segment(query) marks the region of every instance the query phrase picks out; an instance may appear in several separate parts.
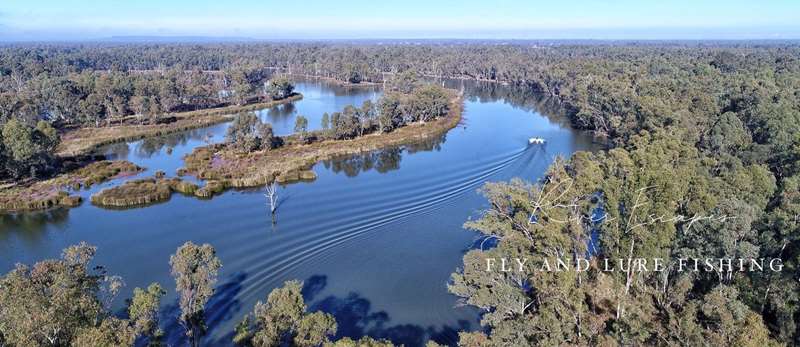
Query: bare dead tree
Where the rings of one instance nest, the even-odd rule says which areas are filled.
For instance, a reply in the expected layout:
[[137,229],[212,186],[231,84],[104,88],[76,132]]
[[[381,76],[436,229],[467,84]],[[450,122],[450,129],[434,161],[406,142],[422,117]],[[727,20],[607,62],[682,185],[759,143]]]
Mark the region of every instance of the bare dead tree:
[[277,186],[274,182],[266,186],[266,192],[264,195],[268,198],[268,202],[270,209],[271,213],[273,216],[273,223],[274,221],[274,217],[277,207],[278,198],[277,193]]

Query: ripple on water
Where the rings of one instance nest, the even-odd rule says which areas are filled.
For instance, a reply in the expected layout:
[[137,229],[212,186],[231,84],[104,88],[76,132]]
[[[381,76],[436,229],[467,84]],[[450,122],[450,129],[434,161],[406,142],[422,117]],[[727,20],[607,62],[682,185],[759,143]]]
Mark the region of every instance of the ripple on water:
[[[274,227],[261,189],[229,191],[209,201],[174,195],[169,202],[142,209],[119,211],[100,210],[88,204],[47,218],[5,218],[0,233],[0,265],[6,272],[18,261],[31,262],[42,258],[57,257],[64,246],[83,240],[99,246],[96,263],[105,265],[109,272],[122,275],[128,285],[120,297],[129,297],[133,287],[142,287],[156,280],[171,289],[168,259],[177,246],[188,240],[214,245],[224,264],[215,295],[208,307],[209,334],[207,344],[229,344],[232,327],[275,287],[292,278],[306,281],[304,292],[310,308],[328,311],[337,317],[340,335],[385,337],[411,346],[420,345],[431,336],[444,343],[455,342],[457,329],[477,329],[478,311],[468,307],[456,307],[456,299],[445,290],[448,277],[461,263],[462,254],[473,244],[476,234],[462,230],[462,223],[485,207],[485,200],[475,192],[486,181],[504,180],[517,176],[532,180],[540,176],[556,155],[568,156],[576,150],[591,148],[583,136],[535,112],[468,88],[466,92],[482,96],[466,102],[463,124],[431,144],[319,163],[314,168],[318,175],[316,182],[293,184],[279,189],[282,200]],[[181,164],[181,156],[207,141],[222,141],[227,125],[223,124],[158,141],[138,142],[108,149],[111,154],[149,168],[148,174],[161,169],[171,175]],[[275,121],[281,129],[292,126],[297,113],[309,117],[311,126],[318,126],[321,113],[338,111],[346,104],[376,98],[378,91],[344,91],[313,83],[299,83],[298,88],[306,97],[292,106],[258,113],[266,120]],[[177,301],[173,290],[165,298],[164,320],[171,344],[178,344],[183,332],[174,322]],[[549,139],[546,147],[526,147],[526,139],[534,135]]]

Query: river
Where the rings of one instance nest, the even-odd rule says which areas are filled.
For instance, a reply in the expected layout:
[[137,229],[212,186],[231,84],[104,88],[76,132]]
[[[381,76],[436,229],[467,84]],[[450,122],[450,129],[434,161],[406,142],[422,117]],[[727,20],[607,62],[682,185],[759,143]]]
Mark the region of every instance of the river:
[[[318,180],[280,187],[277,223],[273,225],[262,189],[232,190],[206,201],[174,194],[170,201],[138,209],[108,210],[90,205],[87,197],[100,189],[121,183],[119,179],[79,193],[87,200],[79,208],[0,216],[0,271],[7,272],[17,263],[30,263],[59,256],[61,249],[84,240],[98,247],[95,263],[125,280],[126,286],[114,305],[121,313],[134,288],[157,282],[169,290],[164,302],[162,322],[172,345],[182,341],[182,330],[175,322],[177,302],[168,257],[185,241],[213,244],[223,264],[216,291],[206,311],[209,329],[205,345],[230,345],[234,325],[273,289],[292,279],[304,280],[306,301],[310,309],[330,312],[337,318],[339,336],[358,337],[368,335],[412,346],[422,345],[430,338],[449,345],[457,340],[457,331],[479,329],[479,313],[475,308],[459,306],[457,298],[447,293],[446,284],[451,273],[461,265],[461,256],[476,242],[477,234],[461,228],[466,219],[477,216],[487,202],[475,191],[485,182],[519,177],[536,181],[557,156],[569,157],[574,151],[594,149],[589,135],[571,129],[565,119],[535,97],[500,85],[448,80],[447,86],[464,90],[466,97],[462,124],[435,141],[319,163],[313,167]],[[376,100],[382,92],[376,87],[345,88],[311,80],[299,80],[296,89],[305,96],[301,101],[256,112],[264,120],[272,123],[277,134],[290,134],[297,114],[306,115],[311,129],[319,128],[322,113],[340,111],[347,104],[360,105],[365,99]],[[206,143],[222,141],[228,124],[219,125],[164,137],[108,146],[101,151],[111,159],[126,159],[149,169],[141,177],[162,169],[170,177],[182,166],[181,156]],[[538,136],[548,140],[545,146],[527,146],[527,137]]]

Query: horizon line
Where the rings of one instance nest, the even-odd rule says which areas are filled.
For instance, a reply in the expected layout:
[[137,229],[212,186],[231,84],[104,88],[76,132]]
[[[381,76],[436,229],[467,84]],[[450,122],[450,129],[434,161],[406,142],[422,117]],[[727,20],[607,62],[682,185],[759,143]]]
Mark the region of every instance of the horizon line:
[[431,42],[451,41],[474,42],[579,42],[800,42],[800,37],[790,37],[784,38],[776,37],[744,38],[636,38],[601,38],[585,37],[563,38],[546,38],[503,37],[491,38],[449,37],[363,37],[341,38],[305,37],[270,38],[263,38],[244,36],[179,35],[114,35],[105,37],[69,38],[48,38],[44,39],[26,38],[0,38],[0,43],[126,43],[239,43],[302,42],[306,43],[321,42],[347,42],[392,41]]

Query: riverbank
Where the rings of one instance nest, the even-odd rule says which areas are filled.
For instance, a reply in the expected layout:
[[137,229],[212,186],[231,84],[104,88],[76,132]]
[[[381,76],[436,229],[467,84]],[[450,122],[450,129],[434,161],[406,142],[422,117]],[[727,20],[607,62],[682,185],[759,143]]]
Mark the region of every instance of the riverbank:
[[240,106],[236,105],[170,114],[164,118],[173,118],[172,122],[161,124],[135,125],[118,125],[106,127],[85,127],[70,131],[62,135],[61,142],[56,152],[59,157],[69,157],[88,154],[102,146],[115,143],[132,141],[210,126],[216,124],[231,121],[237,113],[258,110],[292,102],[302,99],[302,94],[296,94],[283,99]]
[[213,187],[212,193],[216,193],[228,188],[240,188],[255,187],[275,182],[283,184],[298,181],[310,181],[317,177],[310,168],[320,161],[344,155],[349,155],[368,152],[384,148],[417,143],[443,134],[458,125],[461,120],[463,108],[463,100],[461,96],[455,96],[450,100],[448,115],[426,123],[414,123],[394,130],[388,133],[375,133],[348,140],[328,140],[306,144],[302,144],[288,139],[285,146],[275,149],[246,153],[240,153],[223,144],[212,145],[198,148],[184,158],[185,167],[178,173],[190,175],[206,181],[206,186],[197,191],[209,191],[206,187]]
[[0,213],[40,210],[59,206],[68,207],[78,206],[82,201],[81,197],[76,195],[70,195],[69,190],[76,190],[90,187],[114,179],[137,174],[145,169],[127,161],[108,161],[105,160],[91,163],[79,169],[46,180],[18,183],[0,189]]

